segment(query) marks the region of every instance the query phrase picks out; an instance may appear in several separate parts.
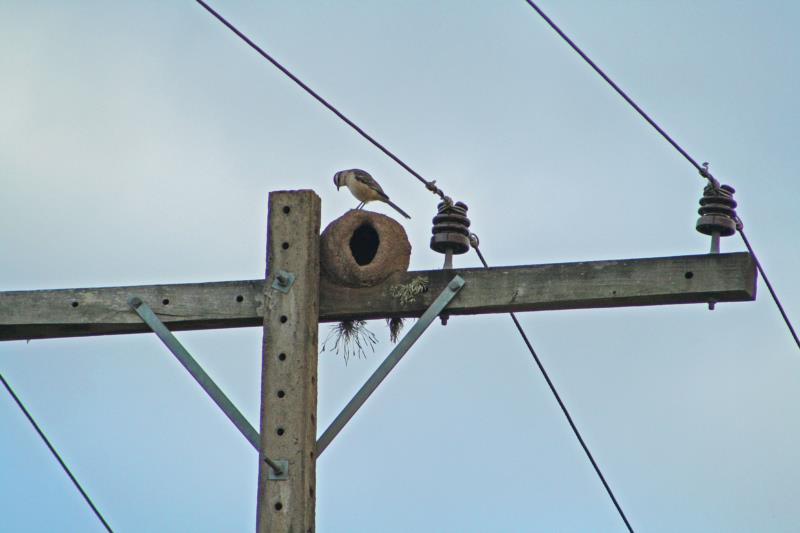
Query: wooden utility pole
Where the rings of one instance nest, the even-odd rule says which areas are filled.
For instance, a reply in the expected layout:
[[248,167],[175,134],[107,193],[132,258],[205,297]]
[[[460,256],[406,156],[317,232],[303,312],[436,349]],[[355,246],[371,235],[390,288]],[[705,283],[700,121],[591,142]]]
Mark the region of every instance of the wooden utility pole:
[[[278,532],[313,533],[315,510],[315,464],[317,393],[316,385],[318,344],[320,199],[313,191],[271,192],[269,199],[266,282],[263,287],[264,317],[260,435],[261,439],[257,509],[257,533]],[[289,466],[279,477],[263,459],[264,454]]]
[[[169,330],[185,330],[258,326],[264,327],[257,516],[257,533],[310,533],[314,532],[318,323],[347,320],[421,316],[457,274],[464,286],[446,307],[447,315],[452,315],[608,307],[743,301],[756,299],[756,265],[747,253],[720,254],[489,268],[422,271],[397,274],[378,286],[363,288],[339,287],[319,277],[320,199],[313,191],[287,191],[270,193],[267,238],[267,271],[265,280],[126,287],[0,292],[0,341],[147,332],[152,330],[130,306],[131,297],[148,307]],[[393,288],[423,279],[429,290],[408,301],[398,299]],[[277,469],[265,461],[268,456]]]

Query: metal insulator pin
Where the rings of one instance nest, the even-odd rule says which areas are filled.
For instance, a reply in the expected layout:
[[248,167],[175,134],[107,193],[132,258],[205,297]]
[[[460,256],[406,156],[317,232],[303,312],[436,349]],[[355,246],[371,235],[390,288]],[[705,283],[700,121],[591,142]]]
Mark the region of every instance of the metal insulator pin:
[[[467,215],[468,206],[462,202],[442,202],[437,207],[437,214],[433,219],[432,237],[430,244],[432,250],[445,254],[443,268],[445,270],[453,270],[453,255],[466,253],[470,249],[469,232],[470,221]],[[448,315],[442,314],[440,318],[443,325],[447,325]]]
[[[716,186],[710,183],[704,189],[698,212],[701,215],[696,224],[697,231],[711,237],[710,254],[720,254],[720,237],[733,235],[736,231],[737,225],[737,218],[735,210],[737,203],[733,197],[735,190],[727,185]],[[710,301],[708,305],[709,310],[714,310],[716,302]]]

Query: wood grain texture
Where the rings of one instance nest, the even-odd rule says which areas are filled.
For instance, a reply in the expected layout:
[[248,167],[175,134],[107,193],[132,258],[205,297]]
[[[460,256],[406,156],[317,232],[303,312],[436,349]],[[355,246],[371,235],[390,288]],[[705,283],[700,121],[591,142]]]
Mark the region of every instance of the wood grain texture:
[[[269,479],[270,468],[264,460],[259,461],[257,513],[257,532],[262,533],[313,533],[315,528],[317,373],[320,268],[319,264],[320,198],[312,191],[282,191],[270,193],[267,238],[267,273],[263,291],[264,308],[261,407],[261,451],[272,459],[288,461],[288,479]],[[295,277],[294,283],[284,291],[272,286],[280,271],[291,272]]]
[[[547,264],[543,265],[410,272],[398,275],[375,287],[355,289],[334,286],[323,278],[320,287],[320,322],[331,322],[349,318],[368,319],[393,316],[418,317],[456,272],[467,281],[467,286],[448,307],[450,315],[590,308],[719,302],[750,301],[756,297],[756,267],[748,253],[725,254]],[[12,340],[148,332],[147,328],[128,306],[127,299],[135,295],[141,297],[172,330],[182,330],[261,326],[263,318],[263,280],[189,284],[33,291],[0,292],[0,340]],[[405,305],[392,294],[392,286],[405,284],[417,277],[428,279],[430,289]]]

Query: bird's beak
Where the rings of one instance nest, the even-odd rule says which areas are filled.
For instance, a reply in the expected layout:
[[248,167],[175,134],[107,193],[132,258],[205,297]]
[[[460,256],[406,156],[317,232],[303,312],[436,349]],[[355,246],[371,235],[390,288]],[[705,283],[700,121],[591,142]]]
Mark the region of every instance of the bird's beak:
[[338,172],[334,175],[333,179],[335,186],[336,184],[337,191],[339,190],[340,186],[338,178],[339,176],[339,172]]

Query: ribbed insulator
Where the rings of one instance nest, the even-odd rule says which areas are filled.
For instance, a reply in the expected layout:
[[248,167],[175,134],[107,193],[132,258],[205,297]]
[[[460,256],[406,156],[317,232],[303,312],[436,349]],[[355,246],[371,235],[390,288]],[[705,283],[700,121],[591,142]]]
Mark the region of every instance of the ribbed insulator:
[[438,205],[438,213],[433,219],[432,236],[430,244],[431,249],[443,254],[450,250],[453,254],[463,254],[469,251],[470,247],[469,240],[469,231],[470,221],[467,215],[467,205],[461,202],[449,204],[443,202]]
[[697,231],[707,235],[717,233],[721,236],[729,236],[734,234],[737,228],[736,213],[737,202],[733,199],[734,188],[727,185],[721,185],[718,190],[709,184],[704,189],[703,196],[699,201],[700,207],[697,212],[701,215],[696,224]]

